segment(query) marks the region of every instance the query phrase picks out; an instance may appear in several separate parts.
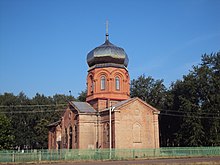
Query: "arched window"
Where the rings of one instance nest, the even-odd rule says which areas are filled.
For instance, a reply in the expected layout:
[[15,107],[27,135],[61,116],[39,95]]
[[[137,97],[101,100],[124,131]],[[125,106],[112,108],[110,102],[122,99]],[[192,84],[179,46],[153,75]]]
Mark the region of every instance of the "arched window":
[[69,149],[72,149],[72,138],[73,132],[72,131],[72,127],[70,125],[69,132]]
[[65,128],[65,138],[64,147],[67,148],[68,146],[68,137],[67,128]]
[[103,138],[104,136],[104,141],[105,145],[107,143],[109,143],[110,138],[109,140],[110,136],[109,138],[110,133],[109,135],[110,128],[109,127],[109,123],[106,123],[104,126],[104,132],[103,130],[104,135]]
[[141,125],[137,123],[136,122],[133,126],[133,142],[136,143],[140,143],[141,141]]
[[91,81],[90,88],[90,92],[93,93],[94,89],[94,83],[93,78],[94,77],[90,76],[90,83]]
[[78,132],[77,125],[75,125],[74,128],[75,139],[75,143],[79,142],[78,141]]
[[119,77],[116,77],[115,80],[115,88],[116,90],[120,90],[120,81]]
[[101,90],[105,90],[106,88],[106,77],[105,76],[101,76]]

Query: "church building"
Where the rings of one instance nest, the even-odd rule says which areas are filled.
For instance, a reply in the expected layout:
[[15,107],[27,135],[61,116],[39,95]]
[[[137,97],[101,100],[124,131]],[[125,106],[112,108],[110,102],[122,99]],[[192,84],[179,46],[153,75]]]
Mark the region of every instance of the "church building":
[[87,84],[87,95],[86,102],[82,102],[70,101],[60,120],[49,125],[48,144],[48,149],[91,149],[114,148],[118,149],[147,148],[159,148],[159,139],[158,118],[159,110],[158,110],[139,98],[130,98],[130,80],[129,73],[127,68],[128,64],[128,57],[124,49],[114,45],[110,42],[108,32],[106,32],[106,37],[105,42],[88,53],[87,58],[88,67]]

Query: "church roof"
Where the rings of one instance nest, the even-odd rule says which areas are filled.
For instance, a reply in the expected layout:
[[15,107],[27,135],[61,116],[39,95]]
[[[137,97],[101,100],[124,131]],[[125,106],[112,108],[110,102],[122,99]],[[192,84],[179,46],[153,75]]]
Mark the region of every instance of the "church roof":
[[91,67],[97,64],[104,64],[108,63],[113,64],[119,64],[119,65],[127,67],[128,63],[129,60],[127,55],[123,48],[119,47],[115,45],[110,42],[107,36],[109,34],[106,34],[106,39],[105,43],[97,47],[88,53],[87,58],[87,62],[89,66],[90,67]]
[[135,98],[132,98],[119,102],[113,106],[116,108],[116,109],[127,104],[128,103],[133,101],[138,100],[151,109],[156,112],[159,112],[159,110],[155,108],[141,99],[137,97],[133,97]]
[[84,113],[93,113],[97,111],[91,106],[91,105],[86,102],[81,102],[71,101],[71,105],[79,112]]
[[61,121],[62,120],[57,121],[48,125],[48,127],[53,127],[58,125],[62,122]]
[[130,101],[134,99],[132,98],[128,99],[123,101],[121,101],[114,105],[115,108],[117,108],[123,105],[124,104],[125,104]]

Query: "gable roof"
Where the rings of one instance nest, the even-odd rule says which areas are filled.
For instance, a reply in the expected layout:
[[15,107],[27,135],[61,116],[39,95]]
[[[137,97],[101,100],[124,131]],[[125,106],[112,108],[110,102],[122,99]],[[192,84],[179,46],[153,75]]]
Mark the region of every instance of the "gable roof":
[[121,107],[126,105],[137,100],[139,101],[151,109],[156,112],[160,112],[160,111],[152,106],[141,99],[137,97],[133,97],[135,98],[131,98],[120,102],[114,105],[114,107],[118,109],[118,108],[122,108]]
[[96,111],[91,105],[86,102],[81,102],[71,101],[70,103],[78,112],[85,113],[95,113]]
[[113,107],[117,108],[125,104],[133,99],[134,98],[132,98],[122,101],[119,102],[113,106]]
[[60,119],[59,121],[57,121],[46,126],[50,127],[53,127],[58,125],[62,122],[61,121]]

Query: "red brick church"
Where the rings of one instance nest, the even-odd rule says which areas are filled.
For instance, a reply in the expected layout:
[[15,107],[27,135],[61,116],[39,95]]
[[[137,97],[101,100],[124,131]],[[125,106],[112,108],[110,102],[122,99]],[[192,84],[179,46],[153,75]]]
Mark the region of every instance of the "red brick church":
[[61,148],[74,149],[84,149],[107,148],[159,148],[159,140],[158,117],[159,111],[139,98],[130,98],[130,79],[127,67],[128,63],[128,57],[124,49],[114,45],[109,40],[108,32],[106,35],[105,43],[89,52],[87,56],[88,69],[87,82],[87,95],[86,102],[80,102],[70,101],[64,113],[58,121],[49,125],[48,146],[49,149],[57,149]]

